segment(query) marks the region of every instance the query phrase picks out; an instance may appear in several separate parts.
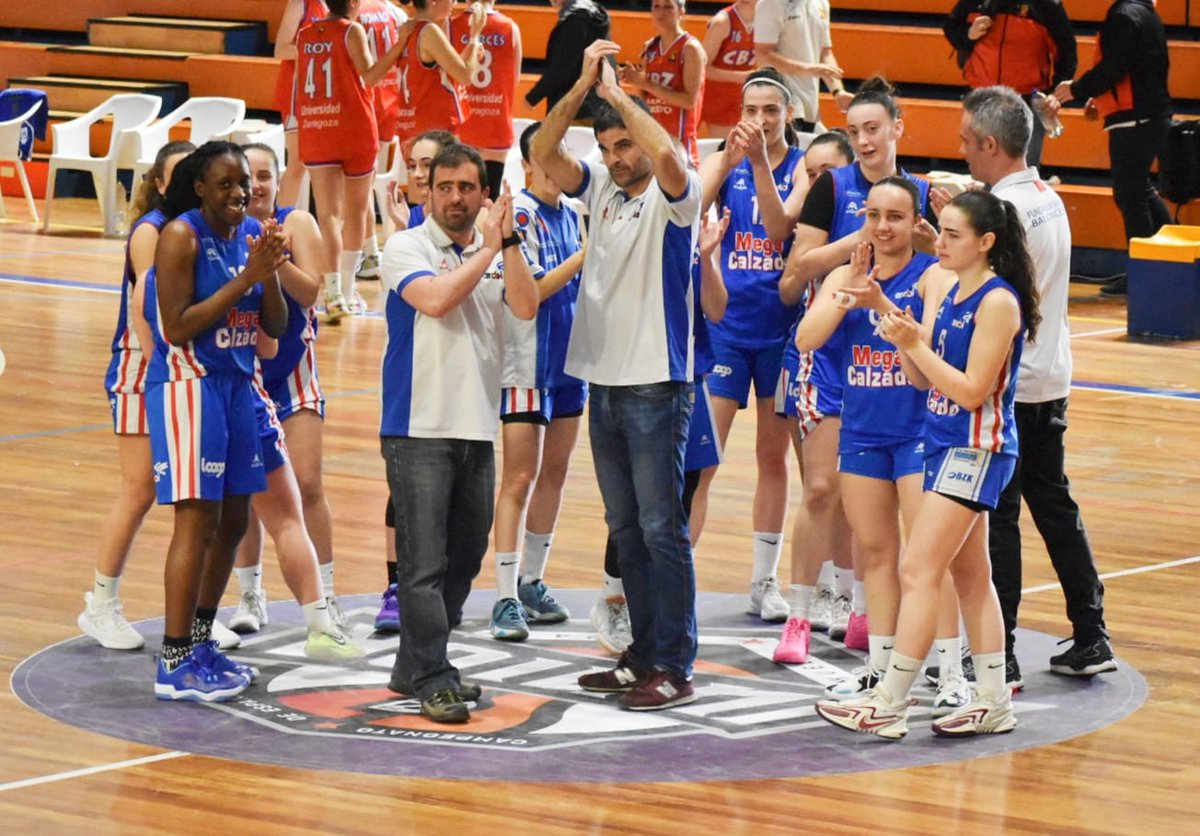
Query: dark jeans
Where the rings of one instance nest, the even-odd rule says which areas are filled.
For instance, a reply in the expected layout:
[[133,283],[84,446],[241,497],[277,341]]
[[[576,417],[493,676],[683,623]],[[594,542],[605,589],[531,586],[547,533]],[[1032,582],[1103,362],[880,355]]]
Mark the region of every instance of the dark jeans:
[[1142,124],[1108,131],[1110,162],[1112,170],[1114,200],[1122,215],[1127,239],[1149,237],[1156,233],[1160,227],[1171,222],[1169,209],[1157,192],[1150,176],[1151,168],[1164,144],[1170,124],[1169,118],[1164,117]]
[[1022,97],[1033,115],[1031,135],[1026,154],[1027,165],[1034,168],[1040,166],[1045,136],[1045,129],[1032,103],[1032,94]]
[[381,443],[392,500],[395,505],[398,598],[402,615],[400,645],[397,652],[391,681],[423,700],[439,690],[460,687],[459,674],[446,657],[450,625],[465,603],[486,552],[494,509],[495,470],[493,444],[485,441],[383,437]]
[[1064,471],[1064,434],[1067,427],[1066,398],[1040,403],[1016,403],[1015,410],[1019,442],[1018,466],[989,519],[992,575],[1002,609],[1007,639],[1007,649],[1011,652],[1022,588],[1021,541],[1019,522],[1022,496],[1043,539],[1065,596],[1067,614],[1073,626],[1074,639],[1085,643],[1108,637],[1103,612],[1104,588],[1098,574],[1079,508],[1070,495],[1070,483]]
[[690,676],[697,649],[695,602],[696,585],[683,498],[684,477],[683,464],[694,393],[692,383],[663,383],[615,387],[594,385],[590,388],[589,431],[597,478],[605,506],[609,536],[614,541],[629,610],[633,641],[628,651],[634,668],[663,670],[682,677]]

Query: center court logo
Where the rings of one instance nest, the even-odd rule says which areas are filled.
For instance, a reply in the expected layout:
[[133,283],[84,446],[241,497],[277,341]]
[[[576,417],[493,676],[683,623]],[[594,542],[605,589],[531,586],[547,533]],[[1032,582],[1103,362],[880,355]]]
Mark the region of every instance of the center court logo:
[[527,642],[517,645],[496,643],[486,631],[452,634],[447,653],[464,678],[483,687],[482,697],[472,708],[471,723],[461,726],[437,725],[419,715],[419,701],[388,689],[396,639],[367,639],[368,656],[363,667],[351,669],[309,664],[301,654],[302,634],[295,630],[262,638],[241,651],[263,670],[259,683],[235,700],[216,707],[292,734],[319,734],[471,748],[562,749],[607,741],[684,736],[725,739],[748,738],[813,726],[812,705],[827,685],[842,679],[855,659],[830,645],[826,648],[843,666],[812,657],[805,666],[779,666],[770,660],[777,639],[777,628],[704,632],[696,667],[697,703],[680,709],[652,714],[619,710],[614,696],[584,692],[575,683],[580,674],[612,666],[616,661],[597,650],[592,633],[568,630],[535,632]]

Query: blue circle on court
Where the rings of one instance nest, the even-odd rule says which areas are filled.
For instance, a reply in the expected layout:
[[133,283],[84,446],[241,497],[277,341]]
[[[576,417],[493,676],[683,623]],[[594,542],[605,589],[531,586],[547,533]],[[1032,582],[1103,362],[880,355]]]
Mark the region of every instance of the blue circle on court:
[[936,739],[928,728],[933,690],[917,684],[907,737],[899,745],[833,728],[815,716],[811,707],[826,686],[862,663],[862,655],[815,632],[808,663],[785,667],[770,661],[780,629],[745,613],[746,596],[702,592],[698,597],[700,644],[695,676],[696,703],[661,712],[631,712],[618,709],[614,695],[586,694],[575,685],[579,674],[610,667],[615,660],[598,648],[586,616],[596,597],[591,590],[554,590],[576,616],[563,625],[535,626],[523,643],[495,642],[487,629],[494,593],[473,592],[461,627],[453,632],[448,653],[465,678],[484,689],[467,725],[445,726],[420,718],[418,703],[387,688],[398,638],[372,631],[378,598],[361,594],[340,599],[368,655],[347,665],[311,664],[303,654],[305,633],[298,607],[290,601],[269,604],[270,625],[228,655],[261,668],[261,680],[232,702],[216,704],[162,702],[153,693],[155,655],[163,619],[144,620],[135,626],[151,639],[143,652],[109,651],[83,636],[48,647],[20,663],[12,675],[13,692],[33,710],[68,724],[124,740],[227,759],[302,768],[417,777],[563,783],[709,781],[782,778],[920,766],[990,756],[1060,742],[1113,724],[1142,706],[1149,692],[1144,678],[1124,661],[1118,671],[1087,679],[1057,676],[1046,670],[1046,660],[1060,649],[1049,635],[1018,629],[1017,648],[1027,687],[1014,698],[1019,725],[1011,734],[956,740]]

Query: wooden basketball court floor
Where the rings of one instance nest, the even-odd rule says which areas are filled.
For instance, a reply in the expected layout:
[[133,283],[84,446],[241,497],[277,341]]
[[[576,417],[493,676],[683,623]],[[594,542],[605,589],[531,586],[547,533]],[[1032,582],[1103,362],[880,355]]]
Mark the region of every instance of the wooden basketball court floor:
[[[1076,384],[1071,397],[1068,467],[1107,586],[1107,618],[1119,658],[1140,670],[1151,686],[1147,704],[1121,722],[1064,743],[947,765],[802,779],[655,784],[540,784],[431,780],[284,768],[176,753],[114,739],[58,723],[24,706],[7,687],[0,689],[0,829],[12,833],[254,832],[439,833],[516,829],[529,832],[857,832],[1194,833],[1200,808],[1200,614],[1200,511],[1200,344],[1136,344],[1124,336],[1124,304],[1099,299],[1093,286],[1073,286],[1071,316]],[[8,359],[0,388],[0,675],[6,683],[23,658],[78,633],[75,620],[90,584],[98,531],[114,497],[117,461],[102,384],[116,312],[122,245],[85,227],[58,227],[40,235],[11,198],[9,221],[0,223],[0,346]],[[369,317],[322,329],[319,350],[323,384],[330,401],[324,472],[334,511],[338,593],[379,592],[384,578],[382,514],[386,493],[376,439],[379,359],[386,335],[383,319]],[[753,420],[745,414],[735,424],[696,562],[700,590],[744,594],[749,572],[749,513],[753,490]],[[589,588],[596,584],[601,565],[602,511],[585,437],[575,454],[549,574],[553,587]],[[122,590],[131,621],[161,614],[161,560],[170,535],[170,512],[154,509],[135,544]],[[1026,518],[1024,627],[1069,636],[1062,599],[1040,540]],[[95,224],[95,203],[66,200],[58,219]],[[287,598],[268,546],[266,582],[273,601]],[[379,284],[369,283],[362,292],[378,310]],[[476,587],[492,588],[490,559]],[[763,739],[764,757],[787,757]]]

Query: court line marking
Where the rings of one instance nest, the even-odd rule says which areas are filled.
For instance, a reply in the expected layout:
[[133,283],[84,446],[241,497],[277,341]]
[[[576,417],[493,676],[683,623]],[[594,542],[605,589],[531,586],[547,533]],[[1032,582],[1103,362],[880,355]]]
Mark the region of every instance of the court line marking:
[[[1200,562],[1200,554],[1192,557],[1170,561],[1100,574],[1099,579],[1104,580],[1138,574],[1186,565]],[[1029,594],[1061,588],[1059,583],[1051,583],[1023,589],[1022,594]]]
[[1114,328],[1093,331],[1069,334],[1071,340],[1089,337],[1110,335],[1127,333],[1127,327],[1118,327]]
[[0,792],[25,788],[80,777],[168,760],[191,755],[192,753],[177,750],[149,756],[73,770],[0,784]]

